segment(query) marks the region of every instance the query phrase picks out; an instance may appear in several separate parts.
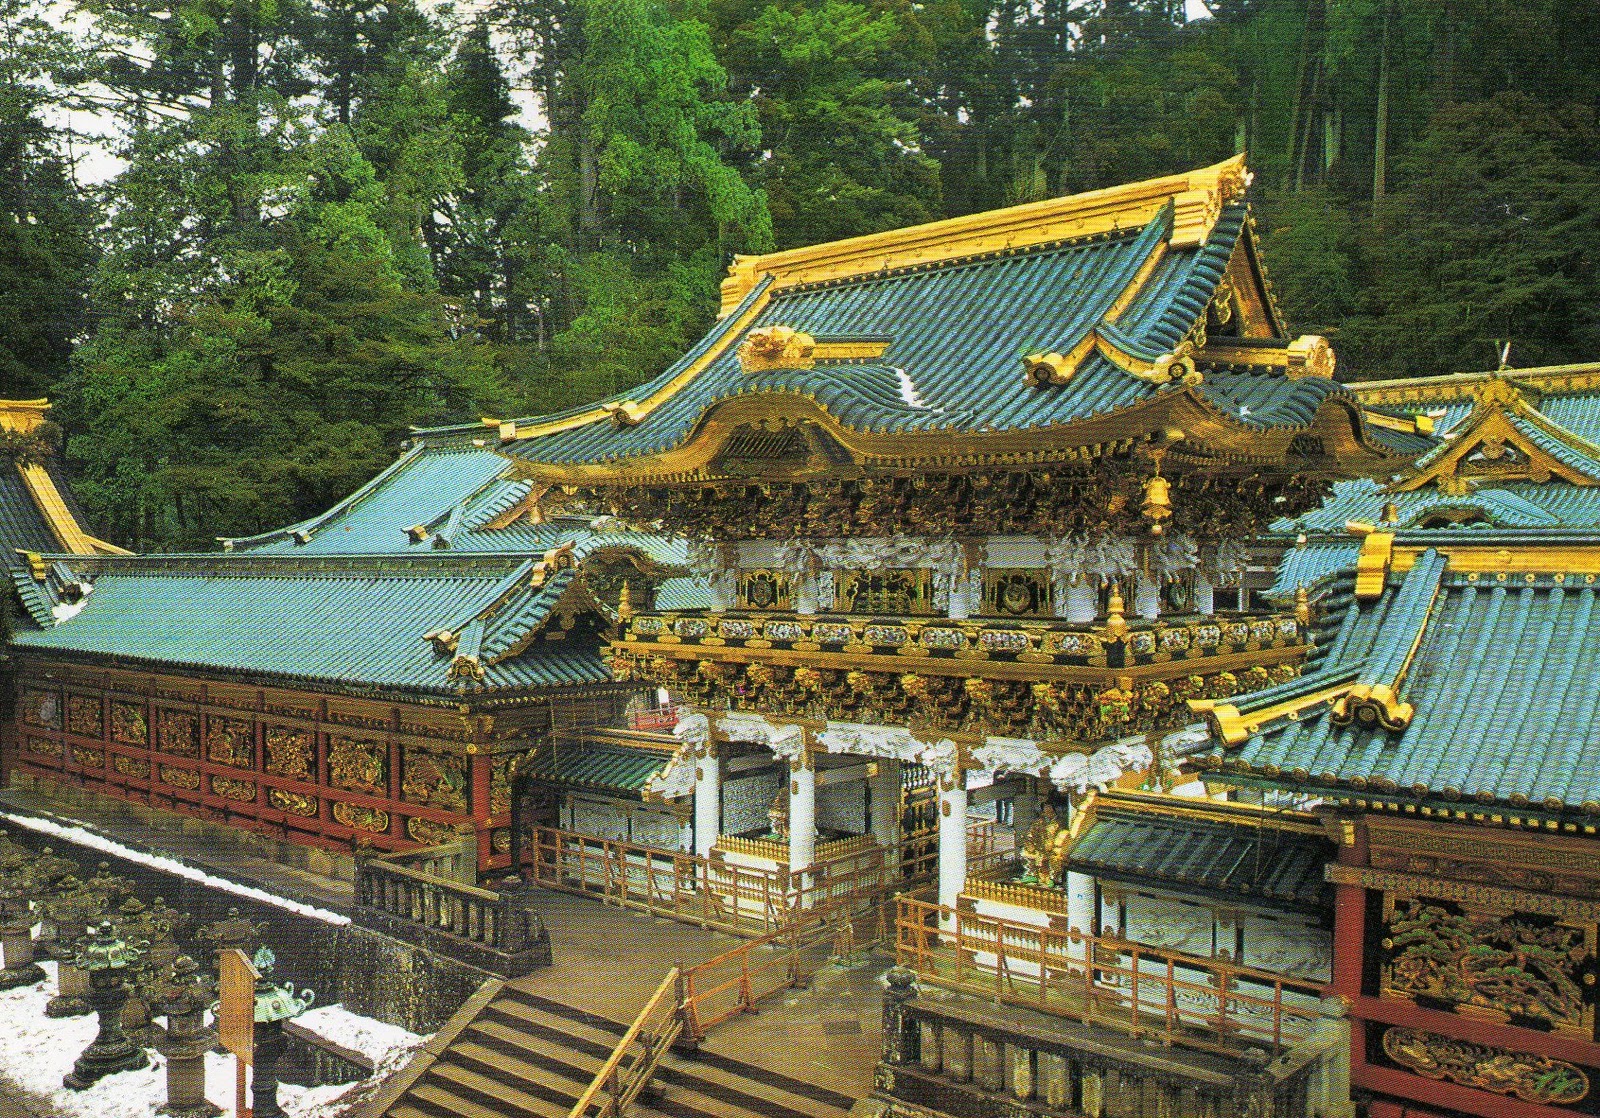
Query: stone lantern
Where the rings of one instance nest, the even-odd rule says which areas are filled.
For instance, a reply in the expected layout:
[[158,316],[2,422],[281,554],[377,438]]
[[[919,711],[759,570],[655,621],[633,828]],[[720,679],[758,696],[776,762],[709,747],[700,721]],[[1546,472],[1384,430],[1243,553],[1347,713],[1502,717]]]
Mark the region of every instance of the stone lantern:
[[252,964],[260,976],[255,987],[254,1016],[252,1097],[254,1118],[280,1118],[284,1113],[277,1102],[278,1064],[287,1046],[283,1023],[311,1008],[315,995],[311,989],[303,989],[297,994],[291,984],[277,985],[271,982],[276,958],[269,948],[262,947],[256,952]]
[[172,963],[168,982],[162,992],[160,1008],[168,1017],[167,1031],[158,1048],[167,1058],[167,1102],[157,1112],[172,1118],[214,1118],[223,1112],[205,1097],[205,1056],[217,1041],[216,1031],[205,1023],[206,1012],[215,1000],[215,985],[206,979],[193,959],[180,955]]
[[30,906],[30,890],[25,879],[20,874],[0,874],[0,950],[3,954],[4,969],[0,969],[0,990],[10,989],[39,982],[45,978],[45,972],[34,960],[32,932],[35,917]]
[[120,1018],[127,995],[124,978],[127,968],[138,961],[146,949],[143,944],[128,943],[119,937],[114,924],[108,920],[100,923],[91,937],[80,946],[75,963],[89,976],[88,1002],[98,1014],[98,1035],[77,1059],[72,1070],[64,1079],[64,1085],[71,1090],[84,1090],[107,1075],[146,1067],[149,1059],[143,1049],[132,1042],[122,1030]]

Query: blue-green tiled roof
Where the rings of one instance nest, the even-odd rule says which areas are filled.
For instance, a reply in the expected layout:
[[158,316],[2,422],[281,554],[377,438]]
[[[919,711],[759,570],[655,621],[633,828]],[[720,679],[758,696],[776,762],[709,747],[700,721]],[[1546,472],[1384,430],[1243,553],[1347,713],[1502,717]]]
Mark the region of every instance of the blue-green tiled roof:
[[547,780],[582,788],[641,795],[648,782],[671,761],[671,753],[639,748],[617,748],[588,744],[559,744],[552,752],[536,758],[533,767],[535,774]]
[[[495,664],[488,661],[538,629],[573,576],[570,568],[553,573],[540,588],[525,585],[532,563],[513,559],[314,559],[225,556],[72,561],[93,587],[80,611],[57,626],[16,634],[19,648],[141,661],[150,664],[311,681],[337,687],[379,687],[443,694],[482,689],[557,687],[608,681],[598,638],[579,632],[562,641],[535,640],[524,652]],[[483,680],[451,679],[452,654],[441,652],[424,636],[449,624],[464,623],[481,614]]]
[[[1443,557],[1429,550],[1373,604],[1356,604],[1336,578],[1336,637],[1305,684],[1336,683],[1355,665],[1360,682],[1393,681],[1413,644],[1417,645],[1397,697],[1415,708],[1405,729],[1392,731],[1357,720],[1336,726],[1325,702],[1266,725],[1237,748],[1217,747],[1210,763],[1256,780],[1332,795],[1355,792],[1437,802],[1600,812],[1600,695],[1595,666],[1600,663],[1600,618],[1594,585],[1557,583],[1554,576],[1473,576],[1450,573]],[[1241,710],[1262,708],[1268,701],[1258,694],[1234,700]],[[1548,543],[1564,533],[1538,533]]]
[[[882,357],[868,362],[819,362],[815,368],[744,373],[736,356],[740,309],[729,314],[685,358],[645,385],[613,398],[613,402],[649,397],[719,345],[719,356],[637,424],[619,430],[607,419],[506,445],[506,452],[530,461],[557,464],[609,461],[664,451],[684,442],[707,411],[721,402],[749,394],[791,394],[809,398],[850,430],[894,433],[1042,428],[1125,408],[1167,390],[1130,375],[1097,353],[1087,357],[1065,385],[1038,387],[1024,383],[1019,359],[1030,352],[1067,352],[1093,329],[1146,360],[1173,350],[1204,313],[1245,226],[1246,206],[1227,206],[1204,245],[1167,251],[1113,326],[1105,317],[1171,228],[1170,207],[1144,226],[1080,242],[1053,244],[929,268],[921,267],[778,290],[744,330],[782,325],[820,337],[885,337],[892,339]],[[1340,386],[1322,379],[1216,369],[1207,371],[1199,392],[1213,407],[1242,423],[1256,427],[1303,426]],[[746,308],[765,295],[765,280],[746,297]]]
[[1163,815],[1151,810],[1129,810],[1101,805],[1092,824],[1070,850],[1067,865],[1073,870],[1106,879],[1255,899],[1268,904],[1297,908],[1319,907],[1325,898],[1324,867],[1334,854],[1333,844],[1318,835],[1231,820],[1201,820],[1188,815]]

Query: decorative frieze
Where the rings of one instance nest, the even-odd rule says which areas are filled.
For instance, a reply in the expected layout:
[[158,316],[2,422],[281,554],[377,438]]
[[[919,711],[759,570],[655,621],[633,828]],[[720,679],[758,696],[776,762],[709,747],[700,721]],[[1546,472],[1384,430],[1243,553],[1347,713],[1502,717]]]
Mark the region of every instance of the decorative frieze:
[[242,768],[254,768],[253,728],[251,723],[225,717],[207,716],[206,757],[210,762]]
[[198,719],[196,715],[186,711],[158,709],[156,713],[156,749],[178,757],[195,758],[199,755],[197,736]]
[[270,774],[312,782],[316,781],[315,764],[314,736],[311,731],[286,727],[268,726],[264,732],[265,752],[265,770]]
[[223,798],[238,802],[253,802],[258,794],[256,782],[217,775],[210,777],[210,785],[213,793]]
[[319,810],[318,798],[301,793],[275,788],[268,789],[267,801],[270,806],[286,813],[304,818],[315,818]]
[[401,794],[405,801],[459,813],[467,810],[467,793],[468,781],[465,756],[408,747],[404,751]]
[[1589,1075],[1577,1065],[1561,1060],[1467,1041],[1423,1030],[1398,1026],[1387,1028],[1382,1037],[1382,1052],[1396,1065],[1430,1079],[1449,1082],[1542,1105],[1571,1106],[1588,1098],[1591,1088]]
[[335,820],[341,824],[352,829],[376,833],[386,833],[390,827],[390,817],[387,811],[362,805],[356,805],[340,801],[333,804],[331,811]]
[[387,796],[388,750],[382,743],[334,734],[329,740],[328,762],[330,783],[335,787],[375,796]]
[[149,730],[143,705],[114,699],[111,703],[110,735],[112,740],[121,744],[147,746],[149,742]]
[[101,701],[97,696],[88,696],[69,693],[66,697],[66,724],[69,732],[82,736],[98,739],[103,736],[103,717]]

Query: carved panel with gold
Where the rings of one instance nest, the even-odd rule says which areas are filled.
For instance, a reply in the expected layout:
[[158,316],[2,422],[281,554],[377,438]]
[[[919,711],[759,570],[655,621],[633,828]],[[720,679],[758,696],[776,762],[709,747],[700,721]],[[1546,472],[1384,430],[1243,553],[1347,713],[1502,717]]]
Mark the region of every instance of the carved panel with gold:
[[880,615],[927,615],[933,613],[933,571],[928,568],[889,568],[874,571],[837,569],[832,573],[835,590],[834,609],[839,612]]
[[199,750],[197,740],[197,716],[189,712],[159,708],[156,713],[156,748],[172,755],[189,758],[199,757]]
[[421,804],[455,812],[466,812],[468,803],[466,757],[408,746],[404,752],[402,776],[402,798],[411,803]]
[[112,740],[122,744],[144,746],[148,745],[149,733],[144,709],[142,705],[114,699],[111,704],[111,723],[110,727]]

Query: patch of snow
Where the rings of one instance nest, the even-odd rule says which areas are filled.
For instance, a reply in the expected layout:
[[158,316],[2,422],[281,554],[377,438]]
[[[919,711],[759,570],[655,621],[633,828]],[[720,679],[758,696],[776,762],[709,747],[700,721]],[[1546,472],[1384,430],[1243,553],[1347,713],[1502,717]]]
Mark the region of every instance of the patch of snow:
[[349,917],[322,908],[279,896],[257,888],[215,876],[168,856],[151,854],[134,849],[79,825],[69,825],[34,816],[0,812],[0,818],[22,827],[200,883],[215,889],[262,902],[334,925],[350,924]]
[[88,600],[87,591],[74,602],[63,602],[52,607],[51,612],[56,624],[61,624],[76,616],[87,604]]
[[[166,1100],[166,1058],[149,1050],[150,1067],[109,1076],[84,1091],[70,1091],[61,1084],[79,1054],[97,1034],[95,1015],[64,1019],[45,1018],[43,1009],[55,990],[56,962],[45,961],[46,981],[0,993],[0,1019],[6,1023],[0,1034],[0,1075],[24,1090],[45,1100],[55,1118],[150,1118]],[[403,1063],[426,1038],[343,1010],[331,1005],[297,1019],[324,1037],[362,1052],[375,1062],[375,1076],[361,1083],[315,1087],[280,1085],[279,1100],[288,1118],[338,1118],[349,1113],[351,1104]],[[206,1054],[206,1096],[223,1110],[223,1118],[234,1118],[236,1070],[232,1055]]]
[[901,398],[909,407],[925,409],[929,406],[921,398],[909,373],[901,367],[891,367],[898,379]]

